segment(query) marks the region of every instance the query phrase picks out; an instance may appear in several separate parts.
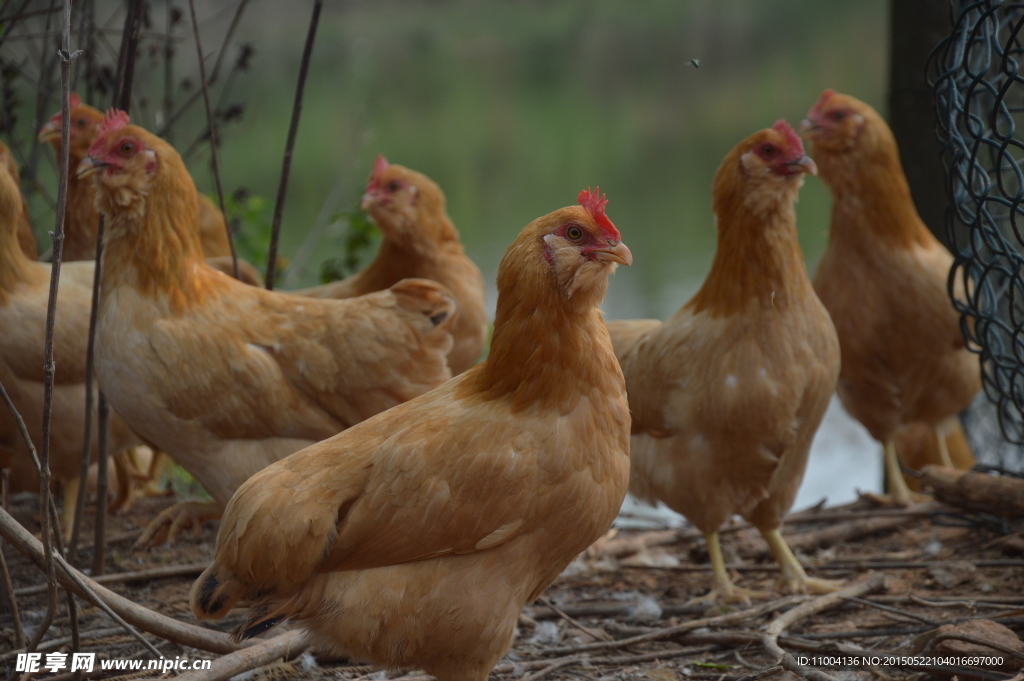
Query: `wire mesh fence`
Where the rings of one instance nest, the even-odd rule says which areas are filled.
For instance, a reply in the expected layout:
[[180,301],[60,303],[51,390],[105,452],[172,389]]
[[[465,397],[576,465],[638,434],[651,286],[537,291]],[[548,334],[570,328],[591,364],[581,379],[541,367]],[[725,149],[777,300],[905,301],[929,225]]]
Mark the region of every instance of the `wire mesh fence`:
[[1024,73],[1020,72],[1024,51],[1024,3],[986,0],[961,2],[953,11],[951,34],[938,45],[929,60],[928,74],[935,91],[939,134],[951,201],[945,219],[955,260],[948,284],[970,349],[980,354],[984,389],[988,399],[978,401],[969,413],[966,424],[973,439],[982,440],[982,457],[1016,471],[1024,468],[1024,337],[1024,127]]

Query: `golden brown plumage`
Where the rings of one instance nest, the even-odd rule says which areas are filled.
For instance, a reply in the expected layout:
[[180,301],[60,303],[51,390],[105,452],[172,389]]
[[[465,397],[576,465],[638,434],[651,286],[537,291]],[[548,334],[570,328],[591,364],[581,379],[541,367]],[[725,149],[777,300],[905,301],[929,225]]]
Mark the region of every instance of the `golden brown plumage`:
[[399,165],[389,164],[381,155],[377,162],[361,204],[384,235],[383,242],[376,258],[366,269],[343,280],[294,293],[321,298],[349,298],[384,289],[407,277],[425,278],[441,283],[451,290],[459,305],[459,315],[453,329],[454,345],[448,359],[454,376],[478,362],[487,336],[484,283],[479,269],[465,254],[457,232],[447,213],[445,197],[441,189],[427,176]]
[[[0,379],[21,414],[38,450],[42,429],[44,343],[51,265],[30,260],[18,246],[16,231],[22,201],[16,180],[0,164],[0,330]],[[85,367],[93,274],[93,263],[69,263],[62,266],[54,335],[55,378],[50,443],[50,467],[53,479],[65,483],[65,507],[64,528],[67,533],[79,476],[84,432]],[[12,417],[6,407],[0,406],[0,467],[11,467],[12,491],[39,490],[39,481],[25,445]],[[116,414],[111,414],[108,451],[120,457],[126,449],[142,443]],[[92,431],[94,449],[98,432],[94,421]]]
[[[17,218],[17,240],[24,254],[31,260],[38,260],[38,245],[31,224],[27,205],[19,190],[20,207]],[[7,146],[0,140],[0,163],[7,171],[14,180],[17,186],[20,179],[18,168]]]
[[457,306],[441,285],[423,280],[405,280],[386,290],[346,301],[306,299],[247,286],[210,268],[203,260],[196,226],[198,194],[178,154],[167,143],[143,129],[128,125],[125,113],[111,113],[78,173],[94,176],[99,204],[107,219],[97,338],[96,372],[111,403],[138,433],[189,470],[222,508],[240,484],[268,464],[439,385],[450,377],[445,357],[451,346],[450,328]]
[[[99,216],[95,203],[95,188],[91,181],[78,178],[74,171],[86,156],[98,132],[103,116],[101,111],[83,103],[77,93],[70,96],[69,170],[63,258],[65,262],[94,259]],[[199,227],[203,254],[209,258],[230,256],[230,246],[227,239],[224,216],[207,196],[199,195]],[[51,143],[59,163],[61,156],[61,136],[62,128],[61,113],[57,111],[39,133],[39,141]],[[248,284],[260,279],[257,272],[247,263],[239,263],[240,278]],[[210,264],[230,274],[221,268],[223,261]]]
[[838,392],[844,406],[885,447],[888,473],[899,503],[908,503],[909,497],[896,461],[893,438],[901,426],[919,421],[935,428],[965,408],[980,390],[980,372],[977,360],[966,350],[957,315],[949,298],[946,286],[952,263],[951,253],[927,230],[914,207],[892,132],[876,111],[856,98],[827,91],[811,110],[802,128],[813,145],[822,176],[834,196],[829,243],[814,276],[814,287],[835,322],[842,350],[842,366]]
[[629,417],[622,376],[598,308],[614,265],[632,260],[613,226],[593,202],[594,213],[579,207],[562,208],[528,225],[505,254],[498,273],[499,298],[489,359],[431,392],[276,463],[248,480],[232,499],[220,529],[216,560],[192,587],[191,604],[197,618],[223,617],[241,597],[253,601],[239,635],[248,637],[293,617],[312,633],[318,645],[392,668],[419,667],[443,681],[482,681],[510,645],[521,607],[536,598],[573,558],[601,535],[616,515],[627,486]]
[[744,140],[727,155],[716,174],[713,193],[719,243],[711,269],[700,291],[668,321],[642,320],[608,323],[615,349],[625,374],[632,418],[631,490],[645,500],[662,502],[681,513],[707,536],[714,569],[714,598],[739,599],[745,594],[729,581],[718,545],[717,529],[735,513],[747,518],[764,534],[783,569],[783,578],[794,590],[813,590],[828,586],[807,578],[778,533],[783,517],[794,500],[803,475],[811,442],[834,390],[839,367],[838,342],[828,314],[812,290],[797,240],[794,206],[804,173],[814,170],[793,130],[781,120],[773,129],[762,130]]

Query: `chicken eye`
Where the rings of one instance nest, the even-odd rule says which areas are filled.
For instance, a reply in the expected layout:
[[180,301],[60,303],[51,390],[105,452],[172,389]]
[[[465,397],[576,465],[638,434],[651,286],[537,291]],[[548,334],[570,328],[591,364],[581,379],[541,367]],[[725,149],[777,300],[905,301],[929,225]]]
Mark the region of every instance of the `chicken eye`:
[[776,150],[772,145],[766,145],[762,147],[762,155],[767,158],[771,158],[775,154]]
[[402,188],[401,182],[397,180],[393,180],[388,183],[388,190],[391,192],[395,192]]
[[846,112],[842,110],[837,110],[831,113],[831,117],[833,120],[838,122],[843,120],[846,116]]
[[81,117],[76,121],[76,125],[79,127],[84,127],[87,123],[87,121],[85,117]]
[[574,225],[569,227],[566,231],[566,235],[570,240],[577,241],[583,237],[583,232],[581,228]]
[[134,143],[126,141],[121,144],[119,148],[120,153],[124,155],[128,155],[135,151],[135,147]]

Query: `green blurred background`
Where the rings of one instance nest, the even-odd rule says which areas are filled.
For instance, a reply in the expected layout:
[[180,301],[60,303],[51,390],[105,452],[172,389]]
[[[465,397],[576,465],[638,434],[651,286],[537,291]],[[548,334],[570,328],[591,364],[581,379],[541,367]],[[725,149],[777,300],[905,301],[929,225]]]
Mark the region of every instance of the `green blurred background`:
[[[709,191],[718,162],[738,140],[784,116],[795,125],[824,88],[833,87],[880,107],[884,95],[887,53],[887,3],[877,0],[842,3],[811,0],[469,1],[398,2],[326,2],[312,58],[283,224],[281,249],[289,264],[283,281],[285,288],[317,283],[323,260],[341,255],[348,227],[337,213],[352,210],[377,153],[432,176],[447,193],[450,213],[471,256],[483,269],[494,309],[493,277],[502,253],[515,234],[533,218],[572,202],[582,187],[599,185],[610,199],[608,211],[635,255],[635,264],[614,278],[606,305],[609,317],[667,316],[695,291],[710,265],[715,243]],[[221,166],[226,193],[242,187],[265,200],[249,206],[248,238],[262,238],[253,225],[268,223],[276,191],[302,48],[312,3],[253,0],[246,8],[228,52],[226,70],[244,42],[255,49],[247,68],[214,85],[215,105],[245,104],[242,115],[221,125]],[[148,2],[149,32],[164,33],[169,9],[182,9],[185,18],[175,25],[174,99],[181,102],[198,80],[187,2]],[[812,265],[824,246],[830,199],[819,179],[808,179],[797,211],[802,244]],[[154,130],[165,121],[158,103],[165,84],[161,52],[145,50],[137,75],[133,119]],[[184,152],[200,191],[215,193],[207,145],[196,138],[205,121],[201,99],[184,117],[171,139]],[[205,53],[215,55],[237,2],[198,1]],[[114,48],[123,18],[119,3],[98,3],[96,13],[110,28]],[[52,228],[53,212],[36,198],[32,205],[39,234]],[[39,181],[53,188],[51,153],[46,150]],[[5,59],[26,45],[11,41],[3,46]],[[17,134],[28,134],[32,122],[27,114],[19,121]]]

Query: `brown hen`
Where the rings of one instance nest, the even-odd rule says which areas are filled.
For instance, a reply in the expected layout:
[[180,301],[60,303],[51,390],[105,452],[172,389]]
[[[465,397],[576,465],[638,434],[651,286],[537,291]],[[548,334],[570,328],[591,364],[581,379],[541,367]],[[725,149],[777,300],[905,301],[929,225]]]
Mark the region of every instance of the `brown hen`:
[[960,428],[956,417],[981,389],[978,360],[968,352],[946,287],[953,257],[921,221],[912,200],[894,137],[886,122],[869,106],[855,98],[828,90],[812,108],[800,128],[810,140],[824,180],[834,195],[829,243],[814,275],[814,287],[835,322],[843,356],[838,392],[844,407],[884,446],[887,477],[896,503],[904,505],[912,501],[897,458],[895,439],[900,427],[919,422],[940,430],[937,436],[939,462],[952,466],[946,437]]
[[480,358],[487,336],[484,282],[479,269],[465,254],[458,233],[447,214],[445,197],[440,187],[427,176],[399,165],[390,164],[381,155],[377,160],[361,204],[383,233],[383,242],[376,258],[366,269],[346,279],[295,293],[320,298],[349,298],[384,289],[409,276],[440,282],[452,291],[459,305],[459,316],[453,328],[454,345],[448,358],[453,374],[458,374],[475,364]]
[[197,226],[198,210],[196,189],[178,153],[162,139],[128,122],[126,113],[111,111],[77,173],[95,182],[99,206],[107,221],[97,337],[96,372],[111,403],[137,432],[191,472],[213,498],[213,505],[183,504],[159,517],[142,543],[219,513],[240,484],[268,464],[433,388],[451,377],[446,361],[456,307],[450,293],[438,283],[407,279],[383,291],[350,300],[315,300],[247,286],[210,268],[203,260]]
[[222,618],[240,598],[252,602],[238,636],[248,638],[291,617],[301,622],[319,646],[390,668],[419,667],[443,681],[481,681],[509,648],[522,606],[537,598],[575,556],[601,535],[616,515],[627,488],[629,419],[623,379],[598,307],[615,266],[632,260],[596,194],[583,193],[580,207],[566,207],[530,223],[509,248],[499,268],[497,313],[489,359],[443,386],[272,465],[247,481],[231,500],[219,533],[216,560],[194,584],[189,600],[197,618]]
[[815,173],[814,163],[805,155],[799,138],[783,120],[770,129],[761,130],[738,144],[725,158],[714,177],[713,200],[719,242],[712,267],[700,291],[668,321],[644,320],[608,323],[625,376],[632,418],[631,491],[652,503],[660,501],[685,516],[706,535],[713,572],[713,589],[708,598],[734,601],[756,594],[734,586],[727,575],[717,529],[736,513],[758,527],[781,566],[783,583],[794,591],[821,591],[833,588],[833,583],[808,578],[780,534],[781,521],[793,502],[803,476],[812,439],[825,412],[839,372],[838,341],[827,311],[814,294],[797,240],[794,206],[804,173]]

